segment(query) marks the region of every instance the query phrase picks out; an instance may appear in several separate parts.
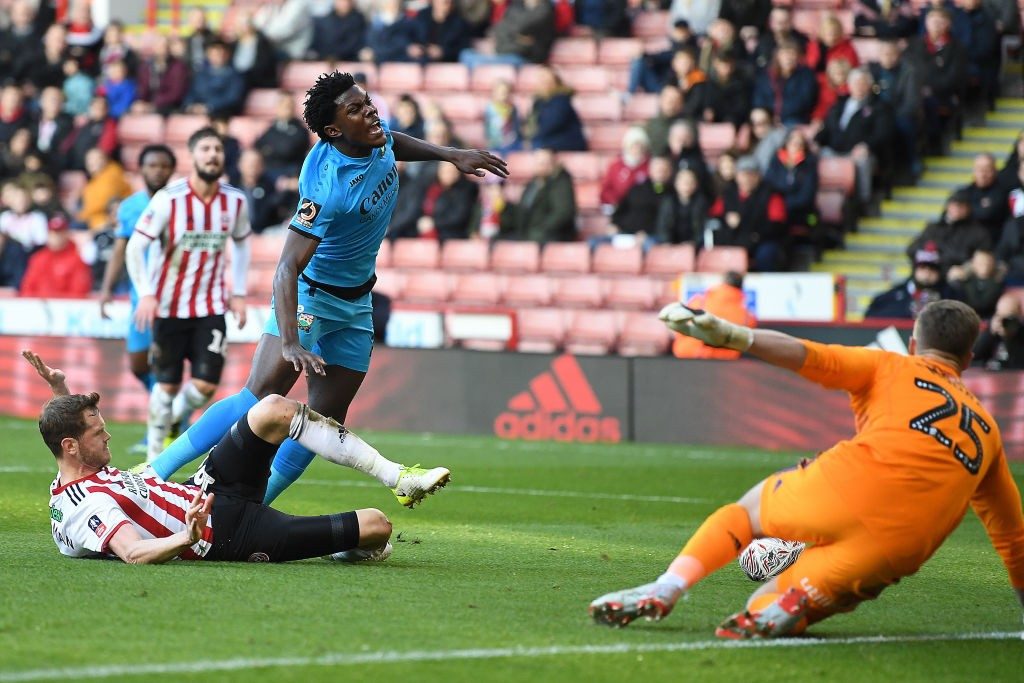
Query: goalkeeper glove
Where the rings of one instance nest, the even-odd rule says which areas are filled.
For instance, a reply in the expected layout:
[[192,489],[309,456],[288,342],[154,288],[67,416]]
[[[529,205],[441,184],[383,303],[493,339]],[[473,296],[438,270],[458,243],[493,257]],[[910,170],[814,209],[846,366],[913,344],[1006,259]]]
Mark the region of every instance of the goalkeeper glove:
[[663,308],[658,317],[671,329],[684,335],[698,339],[710,346],[730,349],[742,352],[748,351],[753,342],[753,331],[748,327],[732,323],[703,310],[690,308],[680,303],[673,303]]

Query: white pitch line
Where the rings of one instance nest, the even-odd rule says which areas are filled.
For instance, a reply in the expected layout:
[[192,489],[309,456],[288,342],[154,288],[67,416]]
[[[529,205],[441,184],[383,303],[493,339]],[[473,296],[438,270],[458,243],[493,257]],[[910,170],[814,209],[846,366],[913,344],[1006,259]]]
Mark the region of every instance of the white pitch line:
[[[506,488],[471,486],[462,486],[454,483],[446,492],[456,492],[524,496],[575,498],[626,501],[674,503],[679,504],[702,504],[714,502],[708,499],[671,496],[663,496],[628,494],[613,494],[609,493],[555,490]],[[295,483],[308,485],[353,487],[360,488],[376,488],[381,485],[369,482],[299,478]]]
[[1024,636],[1021,632],[989,632],[985,633],[932,634],[898,636],[870,636],[830,639],[793,639],[741,641],[709,640],[676,643],[579,645],[416,651],[386,651],[351,653],[334,653],[313,657],[244,658],[185,662],[153,663],[0,671],[0,683],[19,683],[29,681],[99,679],[131,675],[189,674],[271,668],[317,667],[335,667],[374,664],[509,658],[534,658],[579,655],[609,655],[720,650],[768,649],[944,642],[1021,640]]

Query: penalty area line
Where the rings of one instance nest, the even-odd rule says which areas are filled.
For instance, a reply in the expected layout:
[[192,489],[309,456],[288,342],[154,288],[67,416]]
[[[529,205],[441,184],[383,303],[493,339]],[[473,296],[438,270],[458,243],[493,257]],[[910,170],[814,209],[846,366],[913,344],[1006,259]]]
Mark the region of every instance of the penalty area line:
[[526,647],[344,653],[334,653],[313,657],[247,658],[169,663],[141,663],[133,665],[111,665],[6,671],[0,671],[0,683],[17,683],[30,681],[99,679],[142,675],[189,674],[274,668],[351,666],[355,665],[510,658],[531,658],[585,655],[609,655],[729,650],[802,648],[943,642],[1021,640],[1024,636],[1021,632],[980,632],[972,633],[930,634],[895,636],[869,636],[827,639],[800,638],[794,639],[733,641],[725,640],[709,640],[674,643],[633,643],[590,645],[559,645],[544,647]]

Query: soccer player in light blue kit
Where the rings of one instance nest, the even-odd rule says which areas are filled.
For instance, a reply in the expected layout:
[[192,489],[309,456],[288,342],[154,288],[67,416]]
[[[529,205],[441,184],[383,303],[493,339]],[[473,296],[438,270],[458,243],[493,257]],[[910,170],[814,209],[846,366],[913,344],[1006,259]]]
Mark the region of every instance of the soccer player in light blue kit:
[[[396,160],[413,161],[448,160],[466,174],[508,176],[506,162],[487,152],[440,147],[387,129],[366,91],[354,83],[350,73],[322,74],[306,95],[304,121],[321,139],[308,154],[299,177],[300,200],[286,239],[273,281],[273,316],[260,339],[245,388],[237,394],[217,402],[150,465],[164,479],[211,448],[246,411],[270,393],[286,395],[303,371],[307,376],[310,408],[343,424],[350,404],[368,369],[373,343],[371,292],[377,253],[390,221],[399,188]],[[393,491],[400,502],[410,508],[448,482],[448,469],[408,467],[386,460],[374,448],[354,437],[352,445],[352,466],[369,473]],[[314,454],[288,439],[275,456],[266,497],[268,504],[303,472]]]
[[[137,192],[121,202],[118,211],[116,241],[105,271],[100,291],[100,312],[103,319],[110,319],[106,308],[113,298],[112,291],[124,268],[126,245],[134,230],[136,223],[148,205],[152,196],[166,185],[176,169],[176,158],[171,149],[164,144],[144,146],[139,155],[138,164],[146,188]],[[140,331],[130,322],[125,343],[131,372],[143,385],[148,393],[152,388],[153,381],[149,361],[151,338],[150,330]],[[138,299],[135,289],[130,287],[131,313],[129,321],[133,320]],[[146,447],[143,440],[142,447],[144,453]]]

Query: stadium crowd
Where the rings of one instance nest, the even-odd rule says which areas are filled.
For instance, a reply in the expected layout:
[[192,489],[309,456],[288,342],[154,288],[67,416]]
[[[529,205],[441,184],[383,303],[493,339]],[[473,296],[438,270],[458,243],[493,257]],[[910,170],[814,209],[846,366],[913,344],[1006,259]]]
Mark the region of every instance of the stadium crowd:
[[[1015,0],[856,0],[795,26],[801,2],[774,5],[768,0],[707,1],[671,0],[430,0],[259,0],[231,4],[218,31],[194,8],[179,31],[129,33],[118,21],[96,26],[87,0],[73,0],[59,17],[54,0],[0,0],[0,284],[39,296],[81,296],[86,290],[78,260],[90,266],[96,288],[113,241],[118,203],[136,186],[137,148],[121,140],[125,117],[191,115],[213,123],[225,136],[228,179],[246,192],[255,232],[280,226],[295,210],[298,171],[311,139],[295,108],[301,92],[281,79],[289,65],[313,61],[359,71],[393,128],[438,143],[481,144],[513,160],[513,182],[474,182],[443,162],[400,167],[402,191],[389,231],[390,238],[517,240],[623,246],[693,243],[697,251],[722,245],[746,249],[751,271],[804,270],[824,247],[842,244],[843,229],[895,181],[920,174],[922,154],[939,152],[960,127],[965,106],[991,106],[999,90],[1003,37],[1020,35],[1020,17]],[[957,290],[984,314],[995,309],[992,279],[1024,277],[1024,252],[1017,220],[1024,212],[1019,142],[1000,171],[991,157],[978,157],[973,183],[951,197],[945,214],[908,248],[916,273],[892,294],[900,316],[920,306],[922,290]],[[376,69],[396,62],[417,66],[461,63],[463,74],[501,66],[483,106],[479,140],[453,121],[443,93],[433,98],[429,88],[377,94]],[[623,87],[601,90],[596,107],[623,111],[627,126],[593,127],[595,101],[579,97],[580,75],[567,80],[553,57],[565,37],[594,36],[598,45],[638,34],[650,16],[666,17],[662,37],[631,42],[633,52],[616,62]],[[840,207],[823,201],[824,174],[836,158],[853,171]],[[252,98],[281,88],[244,144],[230,134],[252,108]],[[50,265],[67,263],[44,280],[26,276]],[[581,58],[593,79],[611,69]],[[939,270],[938,285],[914,278],[923,271]]]

